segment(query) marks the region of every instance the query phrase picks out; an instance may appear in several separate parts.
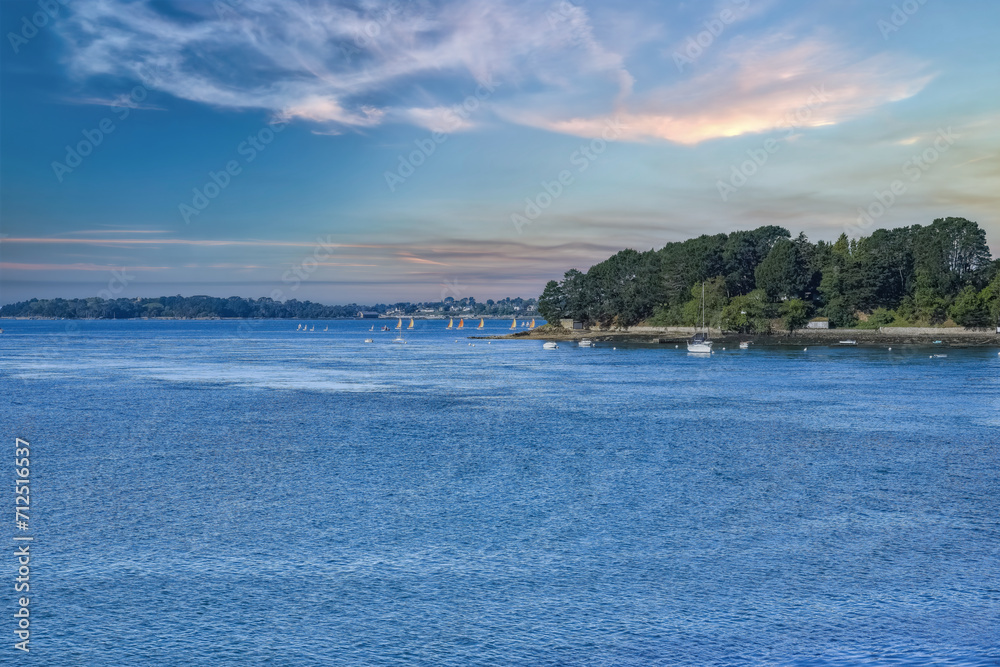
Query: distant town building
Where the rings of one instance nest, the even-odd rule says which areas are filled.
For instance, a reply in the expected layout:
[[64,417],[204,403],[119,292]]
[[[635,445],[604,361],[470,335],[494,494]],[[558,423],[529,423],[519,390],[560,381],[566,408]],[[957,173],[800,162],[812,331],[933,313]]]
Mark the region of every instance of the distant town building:
[[363,319],[374,319],[379,318],[379,313],[372,311],[359,311],[358,318]]
[[809,321],[806,328],[811,329],[830,329],[830,323],[828,318],[818,317],[820,318],[815,318]]

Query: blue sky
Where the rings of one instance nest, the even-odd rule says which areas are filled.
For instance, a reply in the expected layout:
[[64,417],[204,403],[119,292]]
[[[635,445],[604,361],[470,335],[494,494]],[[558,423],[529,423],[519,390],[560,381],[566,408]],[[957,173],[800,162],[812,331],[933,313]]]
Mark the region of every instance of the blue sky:
[[1000,52],[996,38],[1000,4],[982,1],[804,3],[778,0],[721,0],[717,2],[482,2],[269,0],[18,0],[0,3],[0,60],[0,302],[55,296],[202,294],[309,299],[333,303],[537,295],[546,281],[573,267],[584,269],[625,246],[644,250],[696,235],[779,224],[816,240],[959,215],[985,227],[995,254],[999,254]]

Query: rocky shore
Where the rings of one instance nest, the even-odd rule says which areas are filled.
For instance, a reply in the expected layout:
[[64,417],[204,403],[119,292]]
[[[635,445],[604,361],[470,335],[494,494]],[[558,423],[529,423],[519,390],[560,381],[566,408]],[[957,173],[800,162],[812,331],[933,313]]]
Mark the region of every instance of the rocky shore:
[[[858,346],[928,346],[957,348],[972,347],[1000,347],[1000,335],[990,330],[968,330],[959,328],[919,329],[871,329],[798,330],[792,333],[779,331],[769,335],[746,335],[713,331],[711,335],[717,346],[735,346],[743,340],[759,346],[841,346],[841,341],[855,341]],[[596,341],[681,345],[692,336],[691,331],[667,328],[656,330],[646,326],[639,330],[602,330],[596,329],[572,330],[552,325],[546,325],[533,330],[504,335],[471,337],[481,339],[517,339],[573,342],[585,338]]]

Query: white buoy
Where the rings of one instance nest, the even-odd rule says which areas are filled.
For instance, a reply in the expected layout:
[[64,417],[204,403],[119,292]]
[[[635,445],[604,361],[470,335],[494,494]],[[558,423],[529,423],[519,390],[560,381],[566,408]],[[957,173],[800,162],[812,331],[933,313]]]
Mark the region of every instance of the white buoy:
[[804,348],[803,352],[804,350],[804,352],[808,350],[808,348]]
[[891,351],[892,349],[892,347],[889,347],[888,350]]
[[613,350],[616,350],[618,348],[614,347],[613,346]]

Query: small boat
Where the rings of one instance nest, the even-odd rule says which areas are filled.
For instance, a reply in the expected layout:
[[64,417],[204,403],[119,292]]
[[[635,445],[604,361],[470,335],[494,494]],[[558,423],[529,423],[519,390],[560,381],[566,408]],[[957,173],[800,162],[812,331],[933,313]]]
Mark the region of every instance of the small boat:
[[412,317],[411,316],[409,324],[407,328],[409,329],[413,329],[414,327],[414,321]]
[[481,329],[480,330],[484,328],[484,320],[482,317],[481,320],[477,328],[477,329]]
[[942,344],[942,341],[940,340],[935,340],[937,341],[933,341],[933,344]]
[[374,326],[376,325],[372,325],[370,329],[370,332],[373,332],[374,330]]
[[559,345],[555,342],[550,342],[552,341],[548,342],[543,343],[543,349],[557,349]]
[[388,325],[384,325],[381,330],[381,331],[386,332],[390,331],[390,327],[389,329]]
[[749,341],[739,342],[739,348],[744,350],[749,349],[751,343]]
[[510,329],[512,329],[512,330],[517,328],[517,322],[516,317],[513,321],[511,326]]
[[848,339],[850,340],[843,340],[839,341],[840,346],[841,345],[854,346],[858,345],[856,340],[852,340]]
[[375,339],[367,338],[365,339],[365,343],[373,343]]
[[593,346],[593,342],[589,339],[584,338],[579,341],[578,344],[581,347],[591,347]]
[[947,358],[948,355],[946,354],[936,354],[931,356],[933,357],[931,358]]
[[453,329],[454,324],[453,319],[454,318],[450,318],[449,322],[446,328],[447,329]]
[[314,332],[315,330],[315,325],[313,325],[310,330],[310,332]]
[[535,319],[532,319],[529,328],[535,328]]
[[329,328],[328,325],[324,328],[324,330],[322,331],[327,332]]
[[[712,348],[713,342],[710,340],[707,332],[697,332],[689,341],[687,345],[688,352],[695,353],[708,354],[712,352]],[[702,308],[702,328],[705,329],[705,286],[703,281]]]
[[396,338],[392,340],[393,343],[397,343],[406,344],[406,341],[407,342],[403,336],[402,330],[397,336]]
[[463,329],[464,327],[464,319],[461,319],[460,317],[460,321],[457,327],[457,329]]
[[297,330],[300,330],[302,325],[300,324],[297,325]]

